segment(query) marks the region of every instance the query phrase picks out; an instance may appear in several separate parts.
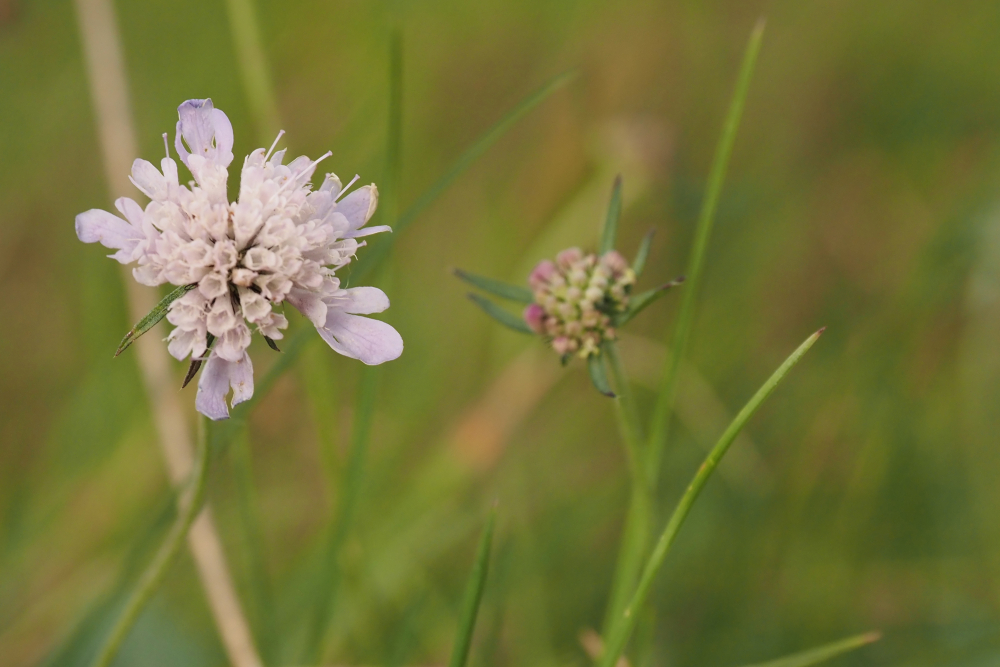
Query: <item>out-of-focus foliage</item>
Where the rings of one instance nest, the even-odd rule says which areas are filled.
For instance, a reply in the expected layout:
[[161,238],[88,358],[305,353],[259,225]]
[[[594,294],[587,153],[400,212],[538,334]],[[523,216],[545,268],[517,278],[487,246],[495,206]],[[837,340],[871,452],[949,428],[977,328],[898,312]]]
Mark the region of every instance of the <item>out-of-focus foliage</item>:
[[[762,13],[769,24],[720,205],[691,349],[678,394],[679,423],[664,461],[662,517],[733,413],[807,333],[827,325],[822,342],[748,427],[699,501],[657,583],[653,625],[654,665],[725,665],[760,661],[875,627],[886,633],[882,643],[841,659],[841,664],[980,665],[1000,657],[1000,220],[998,149],[1000,107],[1000,6],[991,2],[498,2],[257,2],[290,153],[335,152],[323,167],[380,182],[384,171],[390,26],[403,30],[404,88],[401,210],[432,183],[475,138],[526,95],[559,72],[579,66],[582,76],[527,116],[395,241],[391,263],[375,280],[393,300],[386,316],[407,341],[403,357],[378,370],[373,437],[362,471],[352,526],[342,547],[326,657],[338,664],[441,664],[447,660],[480,527],[493,499],[500,500],[493,556],[470,665],[586,664],[578,636],[601,622],[626,499],[627,477],[609,403],[592,389],[582,363],[566,369],[535,340],[502,330],[465,299],[451,266],[520,284],[536,261],[572,244],[596,247],[614,174],[625,176],[619,247],[630,257],[651,226],[658,231],[639,290],[662,284],[682,272],[708,169],[747,34]],[[3,286],[0,376],[0,665],[79,664],[106,630],[109,616],[172,516],[169,491],[133,357],[111,358],[129,326],[119,268],[73,234],[73,215],[108,202],[73,8],[67,0],[0,2],[0,268]],[[348,463],[350,421],[362,369],[313,341],[250,418],[249,450],[235,446],[214,466],[209,495],[244,599],[269,664],[296,664],[326,553],[327,524],[342,493],[330,483]],[[241,89],[223,0],[117,3],[143,158],[157,159],[183,99],[210,96],[234,121],[237,157],[260,145]],[[185,556],[129,639],[117,664],[221,665],[222,653],[192,565]],[[676,301],[670,295],[631,322],[621,345],[644,407],[651,402]],[[250,472],[257,516],[236,502]],[[260,343],[258,374],[277,356]]]

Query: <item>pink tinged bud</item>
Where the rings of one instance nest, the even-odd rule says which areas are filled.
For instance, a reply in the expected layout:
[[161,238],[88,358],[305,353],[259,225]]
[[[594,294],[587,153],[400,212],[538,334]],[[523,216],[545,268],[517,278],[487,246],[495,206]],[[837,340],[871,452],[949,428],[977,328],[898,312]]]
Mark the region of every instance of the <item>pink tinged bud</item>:
[[556,266],[549,260],[543,260],[534,268],[529,277],[529,284],[533,290],[540,290],[548,286],[549,281],[558,273]]
[[601,259],[601,263],[608,267],[615,273],[623,272],[629,268],[627,260],[618,252],[615,250],[611,250],[603,255]]
[[562,251],[556,255],[556,263],[562,268],[569,269],[571,265],[580,260],[584,257],[583,251],[578,248],[574,247]]
[[543,334],[545,330],[544,322],[545,312],[541,305],[534,303],[529,305],[524,309],[523,318],[530,328],[536,333]]
[[552,347],[560,355],[566,354],[571,351],[571,340],[564,336],[556,337],[552,342]]

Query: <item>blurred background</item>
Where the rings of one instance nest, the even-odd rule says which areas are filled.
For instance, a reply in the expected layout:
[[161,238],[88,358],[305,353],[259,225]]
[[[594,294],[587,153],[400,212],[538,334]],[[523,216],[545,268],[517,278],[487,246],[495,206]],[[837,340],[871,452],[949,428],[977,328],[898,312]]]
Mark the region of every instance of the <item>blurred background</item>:
[[[254,411],[248,427],[213,465],[209,495],[238,589],[268,665],[297,665],[308,619],[331,569],[338,578],[323,664],[433,665],[447,661],[465,580],[488,507],[500,502],[494,558],[472,654],[472,665],[586,665],[580,632],[600,627],[627,498],[627,476],[611,404],[593,390],[580,363],[565,369],[539,342],[501,329],[466,300],[452,266],[520,283],[535,262],[570,244],[594,247],[614,175],[623,173],[626,197],[619,246],[630,257],[645,231],[658,231],[643,288],[683,273],[710,162],[748,35],[761,14],[769,22],[722,199],[660,490],[664,516],[730,417],[795,346],[821,325],[828,332],[754,419],[694,509],[656,585],[651,665],[728,665],[763,660],[860,631],[882,629],[882,642],[840,660],[843,665],[991,665],[1000,662],[1000,140],[1000,4],[983,1],[526,2],[313,2],[255,3],[290,155],[334,152],[323,168],[381,184],[385,178],[390,35],[401,32],[404,75],[400,208],[414,201],[493,123],[554,75],[578,67],[580,75],[524,118],[396,239],[392,258],[372,281],[387,291],[393,306],[383,315],[406,339],[403,357],[378,369],[372,442],[359,466],[357,503],[335,563],[323,562],[329,527],[343,511],[342,488],[361,364],[335,355],[316,336]],[[134,355],[111,356],[130,323],[120,270],[102,248],[80,244],[72,229],[76,212],[110,207],[74,6],[66,0],[3,0],[0,4],[0,509],[0,665],[83,665],[109,627],[110,614],[169,523],[172,497]],[[116,2],[141,157],[156,161],[184,99],[208,96],[233,119],[237,159],[271,139],[250,113],[223,0]],[[185,552],[126,643],[117,665],[221,666],[226,660],[189,555]],[[679,299],[673,294],[632,322],[622,343],[643,407],[651,403]],[[258,379],[279,356],[254,343]],[[180,396],[194,423],[192,386]]]

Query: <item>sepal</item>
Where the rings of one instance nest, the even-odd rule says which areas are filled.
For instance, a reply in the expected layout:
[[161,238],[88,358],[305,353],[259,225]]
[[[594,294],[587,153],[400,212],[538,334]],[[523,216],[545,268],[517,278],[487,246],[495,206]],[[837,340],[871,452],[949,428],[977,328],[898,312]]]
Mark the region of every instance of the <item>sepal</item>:
[[621,214],[622,206],[622,178],[620,174],[616,177],[613,187],[601,240],[599,251],[598,255],[603,255],[615,248],[617,233],[618,222]]
[[594,387],[602,394],[610,398],[616,398],[616,394],[611,389],[604,364],[603,354],[595,354],[589,356],[587,360],[589,374]]
[[655,230],[651,229],[643,238],[640,244],[635,258],[632,265],[632,268],[637,278],[642,274],[648,258]]
[[452,270],[456,277],[465,282],[481,289],[486,292],[498,297],[526,304],[532,303],[534,299],[532,292],[527,288],[507,283],[464,271],[456,268]]
[[500,323],[517,332],[531,335],[535,335],[527,324],[519,317],[503,309],[491,301],[477,294],[471,293],[467,296],[480,307],[487,314]]
[[619,327],[626,323],[647,307],[666,293],[671,288],[680,285],[686,279],[682,276],[672,281],[647,291],[635,296],[630,297],[629,304],[625,312],[619,314],[615,320],[615,325]]

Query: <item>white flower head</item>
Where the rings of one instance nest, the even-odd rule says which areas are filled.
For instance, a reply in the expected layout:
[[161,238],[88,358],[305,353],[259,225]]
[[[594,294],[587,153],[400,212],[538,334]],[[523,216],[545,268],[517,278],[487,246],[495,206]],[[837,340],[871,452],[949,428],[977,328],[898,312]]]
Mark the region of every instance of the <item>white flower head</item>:
[[231,387],[233,407],[253,396],[253,369],[247,350],[254,330],[272,340],[280,339],[288,323],[282,312],[285,301],[295,307],[313,323],[321,336],[337,353],[376,365],[399,357],[403,340],[391,325],[361,316],[384,311],[390,304],[385,294],[375,287],[342,288],[335,271],[349,264],[366,235],[390,230],[387,226],[364,227],[376,209],[378,193],[374,184],[357,188],[348,195],[337,176],[328,173],[316,191],[310,183],[317,164],[331,153],[313,161],[303,156],[283,165],[284,150],[273,152],[281,133],[269,150],[257,149],[244,159],[237,201],[229,202],[227,194],[228,168],[233,159],[233,129],[228,117],[209,100],[186,100],[179,108],[174,147],[195,181],[180,185],[177,164],[168,154],[157,167],[139,158],[133,164],[131,182],[151,200],[144,208],[127,197],[115,202],[124,219],[96,208],[76,216],[76,232],[82,242],[98,242],[117,252],[109,256],[124,264],[134,263],[133,275],[138,282],[151,286],[167,283],[192,288],[170,304],[167,320],[175,327],[168,336],[170,354],[179,359],[206,360],[196,399],[196,409],[214,420],[229,417],[225,398]]

